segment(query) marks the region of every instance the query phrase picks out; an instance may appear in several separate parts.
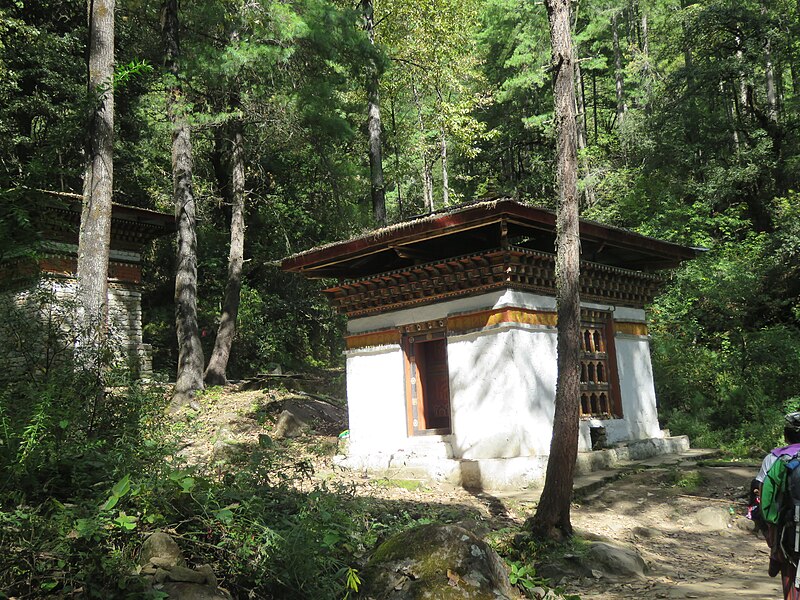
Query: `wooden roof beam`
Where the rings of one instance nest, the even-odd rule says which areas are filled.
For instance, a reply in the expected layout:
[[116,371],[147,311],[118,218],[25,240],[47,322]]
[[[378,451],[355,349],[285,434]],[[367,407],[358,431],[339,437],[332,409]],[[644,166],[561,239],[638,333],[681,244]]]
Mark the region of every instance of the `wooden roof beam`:
[[395,252],[399,258],[421,260],[431,260],[436,258],[436,256],[430,252],[421,250],[407,246],[399,245],[392,245],[388,247]]

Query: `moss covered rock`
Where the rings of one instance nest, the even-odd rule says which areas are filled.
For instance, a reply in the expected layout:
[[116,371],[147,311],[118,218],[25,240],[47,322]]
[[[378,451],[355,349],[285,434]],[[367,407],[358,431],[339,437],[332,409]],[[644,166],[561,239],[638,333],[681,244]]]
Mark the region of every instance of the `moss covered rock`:
[[430,524],[414,528],[393,536],[376,549],[362,577],[364,583],[360,598],[372,600],[482,600],[515,599],[519,597],[510,586],[506,569],[502,560],[491,547],[467,530],[455,525]]

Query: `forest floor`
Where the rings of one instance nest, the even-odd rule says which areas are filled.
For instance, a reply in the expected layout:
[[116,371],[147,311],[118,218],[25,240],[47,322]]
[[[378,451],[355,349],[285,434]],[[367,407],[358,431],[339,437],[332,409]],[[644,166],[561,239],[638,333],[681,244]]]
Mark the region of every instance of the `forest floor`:
[[[635,466],[616,472],[589,491],[577,492],[572,512],[572,522],[580,539],[601,540],[636,548],[650,568],[646,578],[623,581],[577,571],[552,578],[552,583],[582,597],[609,600],[636,598],[713,598],[780,599],[780,579],[767,577],[768,549],[762,537],[747,529],[744,518],[746,490],[758,465],[689,459]],[[185,426],[181,453],[188,462],[224,470],[227,455],[233,449],[241,455],[267,443],[282,448],[283,468],[294,466],[305,475],[297,478],[297,487],[310,489],[319,483],[368,499],[392,513],[457,522],[502,546],[534,511],[539,494],[534,489],[511,493],[472,492],[442,484],[382,477],[374,478],[336,468],[332,460],[338,445],[337,433],[347,427],[344,407],[329,396],[299,391],[295,381],[287,380],[277,387],[271,379],[263,389],[258,385],[211,390],[201,397],[202,410]],[[319,404],[330,404],[331,409],[300,436],[285,440],[273,440],[279,413],[288,405],[312,404],[310,413],[320,414]],[[720,523],[703,524],[698,516],[704,508],[723,516]]]

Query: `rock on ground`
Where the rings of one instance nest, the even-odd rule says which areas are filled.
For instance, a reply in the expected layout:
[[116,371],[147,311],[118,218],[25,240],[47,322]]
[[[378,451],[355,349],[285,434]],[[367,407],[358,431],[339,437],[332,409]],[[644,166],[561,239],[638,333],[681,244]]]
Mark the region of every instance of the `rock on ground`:
[[274,436],[277,438],[292,438],[301,435],[303,428],[306,427],[305,423],[298,418],[298,417],[288,410],[283,410],[280,415],[274,431]]
[[647,573],[647,565],[638,552],[632,548],[601,542],[593,542],[590,546],[585,558],[586,563],[591,569],[593,576],[599,571],[599,576],[616,579],[641,578]]
[[139,564],[145,566],[154,559],[157,560],[152,562],[162,562],[166,565],[173,566],[183,566],[185,561],[181,551],[179,547],[172,537],[164,532],[156,531],[146,538],[142,546],[139,560]]
[[510,585],[504,563],[494,550],[469,531],[455,525],[430,524],[416,527],[396,535],[380,545],[374,553],[362,577],[364,584],[360,597],[366,600],[414,600],[426,598],[438,600],[509,600],[519,598]]
[[177,582],[166,582],[161,590],[167,593],[170,600],[232,600],[231,595],[226,591],[219,588],[215,588],[205,585],[191,583]]
[[173,538],[164,532],[153,532],[143,543],[139,558],[140,574],[150,589],[166,592],[169,598],[175,600],[231,600],[230,594],[225,590],[218,587],[217,579],[210,565],[201,565],[194,569],[186,567],[182,552]]
[[695,517],[699,524],[711,530],[719,531],[727,529],[730,523],[731,517],[728,509],[723,507],[709,506],[698,511]]

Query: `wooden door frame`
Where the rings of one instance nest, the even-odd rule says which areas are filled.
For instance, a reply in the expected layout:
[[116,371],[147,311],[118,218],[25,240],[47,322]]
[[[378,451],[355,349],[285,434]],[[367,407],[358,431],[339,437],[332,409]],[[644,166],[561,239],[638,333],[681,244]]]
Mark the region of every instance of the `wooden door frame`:
[[[446,330],[444,328],[416,333],[407,333],[403,335],[402,342],[404,361],[405,388],[407,425],[408,436],[443,435],[451,434],[452,429],[452,410],[449,381],[449,362],[447,350],[447,339]],[[424,409],[424,397],[421,404],[418,400],[418,394],[421,389],[421,383],[416,363],[415,344],[428,342],[442,340],[445,345],[445,363],[448,374],[448,407],[450,412],[448,416],[449,426],[445,428],[427,429],[414,425],[415,419],[419,425],[425,421]]]

